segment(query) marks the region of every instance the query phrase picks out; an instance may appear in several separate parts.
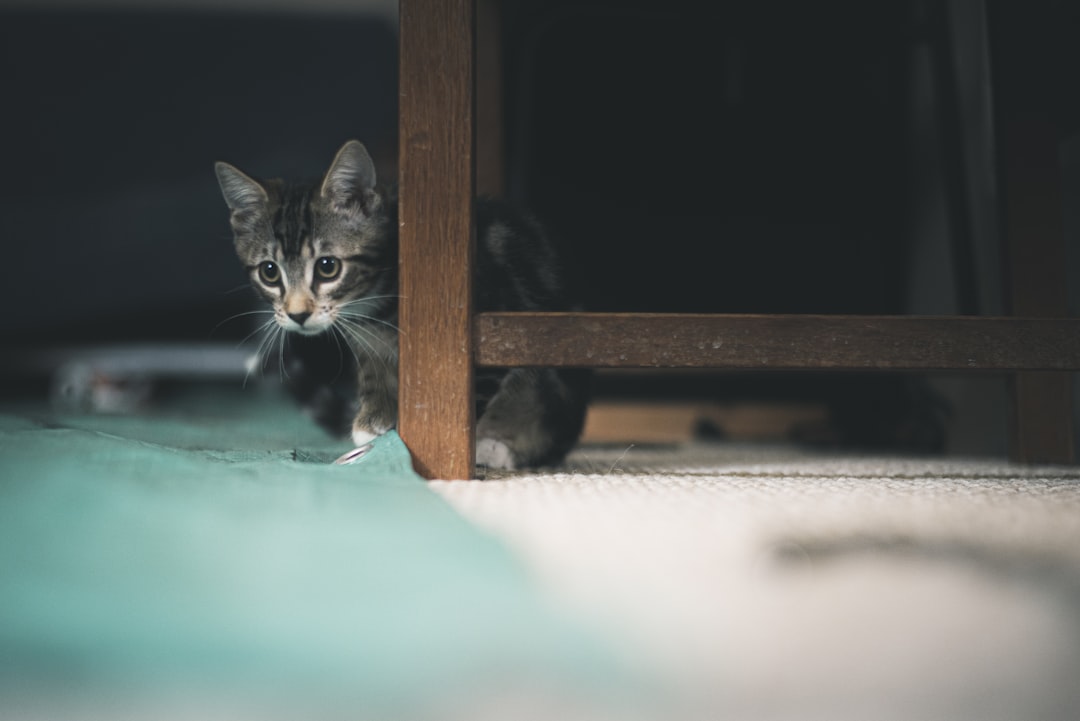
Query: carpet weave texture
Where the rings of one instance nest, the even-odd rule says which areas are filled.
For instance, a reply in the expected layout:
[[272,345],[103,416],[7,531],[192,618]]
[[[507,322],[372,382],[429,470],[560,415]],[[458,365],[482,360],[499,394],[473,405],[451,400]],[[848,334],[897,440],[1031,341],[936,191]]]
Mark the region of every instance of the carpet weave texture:
[[1016,466],[999,462],[819,454],[792,447],[724,443],[645,447],[585,446],[556,471],[486,474],[483,481],[425,482],[412,472],[406,447],[391,433],[355,466],[330,465],[348,446],[328,439],[281,397],[207,388],[126,416],[64,413],[39,405],[0,407],[0,719],[289,718],[647,721],[733,719],[1076,720],[1080,708],[1080,468]]
[[895,458],[813,453],[793,447],[704,444],[659,448],[582,448],[569,458],[565,473],[492,473],[483,481],[433,483],[433,487],[466,517],[500,537],[523,558],[548,595],[607,632],[631,664],[666,681],[676,718],[896,719],[1080,719],[1080,468],[1028,467],[983,460]]

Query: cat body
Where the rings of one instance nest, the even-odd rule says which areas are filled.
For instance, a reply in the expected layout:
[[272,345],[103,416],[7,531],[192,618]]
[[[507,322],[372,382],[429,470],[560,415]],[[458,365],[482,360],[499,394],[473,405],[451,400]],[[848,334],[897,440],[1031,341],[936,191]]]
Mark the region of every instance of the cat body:
[[[272,306],[271,334],[261,347],[271,349],[278,340],[278,356],[291,391],[320,425],[335,434],[348,434],[359,447],[396,426],[398,386],[397,349],[398,276],[397,191],[377,186],[374,166],[363,144],[351,140],[340,149],[325,176],[317,183],[304,185],[253,179],[230,165],[217,162],[215,170],[230,212],[236,252],[256,291]],[[476,373],[477,463],[491,467],[510,468],[551,464],[561,461],[581,433],[588,393],[587,370],[526,368],[505,370],[479,369]],[[479,199],[476,208],[475,306],[477,311],[558,311],[575,309],[556,252],[538,223],[489,198]]]

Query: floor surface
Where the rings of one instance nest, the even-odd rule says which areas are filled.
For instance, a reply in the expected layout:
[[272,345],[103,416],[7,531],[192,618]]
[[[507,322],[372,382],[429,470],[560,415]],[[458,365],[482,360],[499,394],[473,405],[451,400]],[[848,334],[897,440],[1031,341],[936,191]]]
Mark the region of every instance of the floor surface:
[[679,716],[687,718],[896,719],[1076,719],[1080,712],[1080,468],[1026,468],[995,462],[818,455],[787,446],[691,445],[648,448],[586,447],[571,455],[566,473],[491,473],[485,481],[433,482],[432,487],[467,518],[506,542],[521,557],[546,595],[606,632],[631,665],[662,681]]

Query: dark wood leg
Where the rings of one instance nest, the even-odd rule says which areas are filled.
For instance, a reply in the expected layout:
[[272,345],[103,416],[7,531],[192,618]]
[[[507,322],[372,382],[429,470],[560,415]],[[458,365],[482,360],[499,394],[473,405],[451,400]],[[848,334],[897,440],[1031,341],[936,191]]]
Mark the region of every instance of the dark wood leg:
[[472,310],[472,264],[474,248],[475,144],[475,0],[400,0],[400,217],[400,307],[399,432],[412,453],[416,470],[426,478],[467,479],[474,475],[474,434]]
[[1050,372],[1022,372],[1014,374],[1011,387],[1013,404],[1012,431],[1013,445],[1010,453],[1014,460],[1027,463],[1057,463],[1070,464],[1075,462],[1072,416],[1072,377],[1070,373]]
[[[1054,128],[1036,118],[1020,116],[1011,118],[1002,128],[1001,159],[1003,196],[1005,215],[1005,286],[1011,312],[1015,316],[1053,318],[1067,316],[1065,251],[1057,135]],[[1072,373],[1018,372],[1011,379],[1011,455],[1014,460],[1027,463],[1072,463],[1076,460],[1073,439]]]
[[[1018,316],[1052,318],[1067,316],[1067,286],[1059,156],[1059,133],[1051,102],[1057,71],[1038,50],[1046,34],[1040,29],[1053,19],[1031,4],[1002,1],[991,4],[994,87],[996,95],[996,122],[999,135],[998,156],[1004,232],[1005,290],[1011,314]],[[1072,375],[1067,373],[1016,373],[1012,380],[1012,457],[1020,462],[1074,463],[1071,387]]]

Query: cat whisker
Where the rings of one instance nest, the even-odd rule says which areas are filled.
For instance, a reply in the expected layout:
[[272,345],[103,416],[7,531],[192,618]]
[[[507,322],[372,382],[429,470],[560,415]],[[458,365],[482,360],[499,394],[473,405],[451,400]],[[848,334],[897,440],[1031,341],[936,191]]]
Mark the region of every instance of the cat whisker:
[[275,345],[279,345],[281,340],[281,329],[275,326],[270,326],[266,337],[260,348],[260,370],[265,371],[267,368],[268,362],[273,352]]
[[370,305],[372,301],[387,300],[401,300],[404,296],[392,294],[386,295],[371,295],[347,301],[340,305],[340,309],[347,309],[354,306]]
[[366,333],[358,326],[339,318],[339,322],[335,324],[335,328],[344,334],[370,358],[374,361],[379,355],[372,346],[370,340],[370,334]]
[[342,341],[353,357],[358,368],[360,366],[360,362],[356,352],[349,341],[349,337],[345,335],[345,331],[336,325],[331,326],[334,332],[333,336],[340,352]]
[[273,315],[273,310],[253,310],[235,314],[224,319],[214,326],[210,333],[211,336],[222,326],[227,323],[242,317],[254,315]]
[[407,334],[401,328],[392,322],[386,321],[366,315],[354,312],[344,311],[339,311],[339,318],[343,317],[353,323],[360,321],[375,323],[382,325],[391,329],[398,333]]
[[[338,321],[343,327],[351,329],[365,338],[371,338],[378,342],[392,355],[396,352],[393,346],[383,339],[373,329],[365,327],[364,323],[358,322],[352,317],[339,314]],[[392,324],[384,323],[384,324],[393,328]]]
[[262,372],[265,368],[265,363],[266,353],[272,347],[277,331],[274,327],[276,323],[272,320],[265,323],[245,339],[246,340],[257,333],[263,333],[252,359],[246,370],[243,385],[245,388],[252,371],[257,367]]
[[[331,325],[330,331],[327,335],[333,340],[338,353],[338,361],[339,365],[338,376],[335,376],[335,381],[345,367],[342,346],[342,338],[339,330],[335,327]],[[358,360],[350,347],[350,352],[352,352],[354,359],[358,365]],[[348,342],[346,340],[346,346],[348,346]]]
[[347,301],[341,305],[346,306],[366,302],[371,300],[394,299],[401,299],[407,297],[399,294],[384,294],[382,295],[368,295]]
[[290,378],[285,362],[285,347],[289,340],[289,334],[284,329],[280,329],[279,336],[280,338],[278,348],[279,370],[279,377],[282,382]]
[[222,295],[227,295],[235,293],[242,291],[246,289],[250,289],[251,287],[250,283],[244,283],[228,290],[222,291]]
[[[347,334],[360,349],[373,361],[381,365],[386,373],[395,373],[396,371],[382,354],[371,344],[371,338],[381,343],[389,354],[393,355],[396,350],[377,335],[374,331],[358,323],[339,317],[339,323],[334,326]],[[359,358],[357,362],[359,367]]]
[[[396,332],[403,333],[399,326],[389,321],[366,314],[349,307],[361,303],[368,299],[359,299],[361,300],[347,302],[339,307],[338,313],[339,317],[343,316],[351,320],[359,320],[377,323],[390,328]],[[381,296],[384,297],[397,297],[395,296]]]
[[[272,328],[277,322],[272,318],[262,324],[246,336],[241,341],[236,344],[238,348],[247,342],[253,336],[257,334],[262,333]],[[261,340],[257,352],[260,350],[263,343]]]

